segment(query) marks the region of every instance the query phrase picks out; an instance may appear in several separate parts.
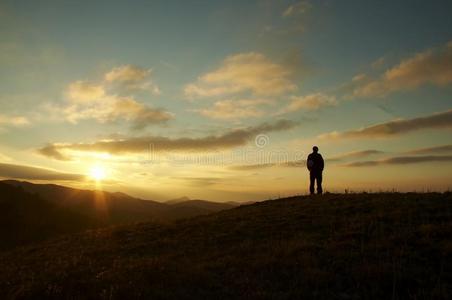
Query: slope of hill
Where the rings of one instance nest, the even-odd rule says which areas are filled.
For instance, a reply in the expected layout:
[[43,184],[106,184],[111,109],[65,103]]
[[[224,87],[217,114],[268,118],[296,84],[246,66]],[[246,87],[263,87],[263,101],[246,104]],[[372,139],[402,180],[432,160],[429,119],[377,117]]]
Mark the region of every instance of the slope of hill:
[[238,206],[238,203],[234,203],[234,204],[230,202],[226,203],[214,202],[203,200],[187,200],[183,201],[172,204],[173,207],[192,207],[205,210],[205,211],[209,212],[213,212],[232,208]]
[[250,204],[255,202],[236,202],[232,201],[224,202],[216,202],[204,200],[196,199],[191,199],[185,196],[183,197],[169,200],[164,202],[165,204],[169,204],[175,207],[178,206],[195,207],[209,211],[217,211],[227,209],[246,204]]
[[99,191],[82,190],[51,184],[37,184],[12,180],[0,181],[1,186],[0,191],[0,216],[1,232],[5,231],[9,238],[2,237],[0,244],[0,250],[50,237],[59,234],[70,233],[96,227],[146,221],[159,222],[166,222],[178,219],[191,217],[209,213],[232,207],[232,205],[226,205],[205,201],[201,203],[189,202],[170,205],[154,201],[138,199],[122,193],[111,193]]
[[450,193],[433,194],[371,194],[325,195],[321,197],[297,197],[263,202],[163,225],[145,223],[91,231],[21,248],[0,255],[0,294],[6,298],[99,299],[230,299],[238,298],[269,299],[450,299],[452,285],[452,197]]
[[183,197],[172,199],[165,201],[166,204],[176,204],[182,202],[192,200],[189,197],[185,196],[183,196]]
[[28,193],[19,187],[13,186],[0,182],[0,250],[41,240],[61,234],[73,233],[91,228],[102,226],[102,223],[95,219],[60,207],[51,202],[45,200],[37,195]]

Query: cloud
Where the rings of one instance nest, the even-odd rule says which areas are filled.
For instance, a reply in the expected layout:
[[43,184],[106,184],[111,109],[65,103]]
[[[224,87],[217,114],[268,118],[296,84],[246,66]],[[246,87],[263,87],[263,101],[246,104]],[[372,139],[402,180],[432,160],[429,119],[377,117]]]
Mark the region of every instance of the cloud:
[[338,104],[336,98],[333,96],[329,96],[322,93],[315,93],[305,96],[292,96],[291,101],[288,106],[280,110],[277,114],[283,114],[298,111],[300,110],[313,111],[317,110],[323,107],[331,106],[335,106]]
[[352,82],[358,82],[366,79],[367,77],[367,75],[362,73],[356,75],[352,78]]
[[[416,155],[442,153],[452,153],[452,145],[444,145],[442,146],[437,146],[433,147],[416,149],[404,152],[404,154],[410,154],[407,156],[398,156],[376,160],[358,161],[343,164],[340,166],[353,167],[360,167],[382,165],[396,165],[417,163],[426,162],[452,161],[452,156],[433,156],[435,155],[420,156]],[[386,153],[382,151],[371,149],[373,150],[355,151],[342,154],[326,159],[330,162],[337,162],[349,159],[358,158],[362,158],[374,155],[380,155]]]
[[203,187],[213,185],[220,183],[224,180],[222,178],[214,177],[171,177],[174,179],[182,181],[192,186]]
[[44,156],[45,156],[56,159],[57,160],[63,161],[67,161],[71,160],[71,158],[62,154],[62,153],[57,150],[59,145],[49,144],[42,148],[38,149],[38,153]]
[[68,85],[67,94],[71,101],[77,103],[89,103],[95,101],[101,101],[105,94],[105,88],[101,85],[97,85],[84,81],[76,81]]
[[165,111],[147,106],[138,102],[132,98],[118,98],[115,102],[113,108],[114,108],[110,115],[110,117],[114,119],[118,119],[122,118],[130,121],[133,125],[133,129],[144,129],[147,125],[154,124],[163,123],[173,118],[173,114]]
[[452,83],[452,43],[451,42],[441,47],[424,51],[402,61],[397,65],[389,69],[377,79],[371,79],[363,81],[353,89],[351,97],[365,97],[384,96],[390,93],[405,90],[412,90],[423,85],[429,84],[439,86],[445,86]]
[[232,170],[241,171],[249,171],[253,170],[264,169],[278,166],[280,164],[274,163],[263,163],[259,164],[254,164],[236,165],[228,167],[228,169]]
[[154,108],[136,101],[132,96],[122,97],[114,95],[107,95],[101,98],[95,99],[89,102],[87,101],[74,103],[58,108],[50,108],[55,113],[63,115],[65,119],[74,124],[79,122],[80,120],[93,119],[100,123],[110,123],[120,120],[124,120],[131,123],[132,128],[137,129],[142,129],[149,125],[164,123],[173,118],[173,114],[158,108]]
[[384,154],[385,152],[377,150],[371,149],[370,150],[366,150],[354,151],[341,154],[328,158],[327,161],[331,162],[335,162],[349,159],[366,157],[374,155]]
[[385,64],[386,60],[385,57],[381,57],[371,63],[372,68],[377,69],[381,67]]
[[256,126],[239,129],[230,130],[220,135],[213,135],[197,138],[189,138],[185,137],[175,138],[171,138],[159,136],[153,136],[135,137],[112,140],[104,140],[91,143],[54,144],[48,145],[38,150],[40,153],[49,157],[59,159],[55,153],[60,153],[64,158],[65,156],[63,152],[68,151],[97,152],[104,152],[117,155],[131,153],[144,153],[149,150],[158,152],[167,151],[206,151],[230,148],[246,145],[250,141],[258,134],[288,130],[295,127],[297,123],[287,120],[280,120],[273,123],[264,123]]
[[152,70],[147,70],[136,66],[128,65],[124,65],[119,67],[114,68],[110,71],[105,74],[105,80],[112,82],[116,81],[127,82],[141,81],[147,78],[150,74]]
[[294,73],[290,67],[272,62],[262,54],[254,52],[249,52],[230,56],[226,58],[218,69],[199,77],[197,82],[185,86],[184,91],[185,95],[190,98],[212,97],[236,94],[244,92],[249,92],[254,95],[263,96],[270,96],[279,95],[296,90],[297,86],[289,78]]
[[7,178],[21,179],[28,180],[54,180],[75,181],[82,180],[86,177],[79,174],[63,173],[47,169],[20,165],[0,163],[0,177]]
[[22,127],[30,124],[30,122],[27,117],[21,116],[11,116],[0,114],[0,126],[1,126]]
[[129,88],[144,88],[153,85],[148,79],[151,70],[146,70],[135,66],[127,65],[116,68],[105,74],[105,81],[98,84],[81,80],[70,83],[67,88],[66,93],[68,101],[65,105],[59,106],[48,106],[47,110],[58,118],[62,118],[72,123],[77,123],[81,120],[92,119],[100,123],[115,122],[119,120],[129,121],[133,129],[142,129],[149,125],[164,123],[174,117],[174,115],[162,109],[153,107],[139,102],[131,95],[125,96],[121,96],[108,92],[111,88],[108,84],[115,83],[125,84]]
[[452,155],[447,156],[404,156],[394,157],[378,160],[355,162],[341,165],[347,167],[365,167],[369,166],[388,165],[400,165],[420,163],[433,162],[452,162]]
[[307,12],[312,9],[313,5],[308,1],[300,1],[296,3],[289,6],[284,10],[282,14],[283,20],[282,25],[279,30],[272,30],[283,34],[297,34],[301,33],[305,31],[305,23],[309,20],[309,16]]
[[309,10],[312,6],[309,1],[301,1],[299,2],[294,4],[287,7],[285,11],[282,13],[283,17],[291,17],[291,16],[303,14]]
[[303,160],[294,160],[292,161],[270,163],[251,164],[239,165],[230,166],[229,169],[239,171],[247,171],[277,167],[295,168],[304,167],[307,163]]
[[222,119],[226,120],[246,118],[259,117],[263,115],[265,112],[258,108],[258,106],[263,105],[267,105],[272,103],[272,101],[263,99],[247,99],[243,100],[226,100],[218,101],[214,103],[213,107],[209,108],[196,109],[192,111],[199,113],[204,116],[214,119]]
[[452,110],[447,110],[447,111],[426,116],[409,119],[400,119],[378,124],[360,129],[341,132],[336,132],[326,133],[317,137],[321,139],[338,139],[361,138],[374,138],[389,137],[408,133],[410,132],[428,129],[444,129],[452,127]]
[[157,95],[161,94],[159,87],[150,80],[152,69],[145,69],[137,66],[129,65],[124,65],[112,69],[111,71],[107,72],[104,76],[105,81],[110,83],[119,84],[129,89],[138,90],[148,90]]
[[1,153],[0,154],[0,161],[4,161],[3,162],[7,161],[11,161],[13,160],[9,157]]
[[452,145],[441,145],[443,146],[439,146],[424,148],[416,149],[405,152],[405,153],[410,154],[416,155],[421,154],[443,153],[448,153],[452,152]]
[[[230,166],[229,169],[233,170],[242,171],[246,171],[271,168],[276,167],[292,168],[296,168],[305,167],[307,161],[303,160],[287,160],[289,161],[284,161],[269,163],[248,164],[242,165],[238,165]],[[326,159],[326,162],[336,162],[348,159],[357,158],[361,158],[384,153],[384,152],[376,150],[365,150],[361,151],[356,151],[340,154]]]

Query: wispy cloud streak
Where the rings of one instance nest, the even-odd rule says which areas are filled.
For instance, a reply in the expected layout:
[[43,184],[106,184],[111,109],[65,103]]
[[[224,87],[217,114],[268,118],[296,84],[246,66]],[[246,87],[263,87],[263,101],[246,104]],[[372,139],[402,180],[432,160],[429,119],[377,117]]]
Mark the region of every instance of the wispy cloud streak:
[[73,181],[77,181],[84,180],[85,176],[78,174],[64,173],[51,170],[43,168],[20,165],[0,163],[0,177],[7,178],[19,179],[30,180],[52,180]]
[[429,156],[400,156],[394,157],[378,160],[374,160],[355,162],[344,164],[341,166],[350,167],[364,167],[384,165],[401,165],[421,163],[434,162],[452,162],[452,155],[442,156],[435,156],[431,155]]
[[426,129],[444,129],[452,127],[452,110],[447,111],[426,116],[409,119],[399,119],[366,127],[359,129],[342,132],[330,132],[317,137],[321,139],[338,139],[361,138],[378,138],[395,136]]
[[91,143],[50,144],[38,150],[40,154],[57,159],[68,157],[63,153],[68,150],[87,152],[103,152],[117,155],[129,153],[143,153],[150,150],[158,152],[165,151],[207,151],[218,150],[246,145],[250,141],[254,139],[257,134],[288,130],[297,126],[297,123],[289,120],[280,120],[273,123],[265,123],[255,126],[239,129],[231,130],[220,135],[213,135],[197,138],[182,137],[178,138],[172,138],[161,136],[154,136],[134,137],[115,140],[108,140]]

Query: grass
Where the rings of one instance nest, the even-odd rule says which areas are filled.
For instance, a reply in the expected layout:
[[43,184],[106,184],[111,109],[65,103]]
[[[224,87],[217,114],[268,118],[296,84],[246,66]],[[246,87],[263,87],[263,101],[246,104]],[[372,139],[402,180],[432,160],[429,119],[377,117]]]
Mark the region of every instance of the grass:
[[5,299],[225,299],[243,298],[256,299],[450,299],[452,278],[452,194],[379,193],[375,194],[327,194],[320,197],[303,196],[262,202],[212,214],[162,225],[146,223],[89,231],[2,253],[0,257],[0,294]]

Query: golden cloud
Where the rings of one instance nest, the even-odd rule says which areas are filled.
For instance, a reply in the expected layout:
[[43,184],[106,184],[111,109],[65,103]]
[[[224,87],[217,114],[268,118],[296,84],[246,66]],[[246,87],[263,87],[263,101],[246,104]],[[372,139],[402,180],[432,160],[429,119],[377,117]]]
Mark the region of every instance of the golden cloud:
[[302,96],[292,96],[291,101],[288,106],[279,111],[278,114],[283,114],[297,111],[301,110],[314,111],[324,107],[332,106],[336,106],[338,103],[335,97],[326,95],[322,93],[315,93],[310,95]]
[[87,102],[100,101],[105,95],[105,88],[101,85],[97,85],[84,81],[76,81],[68,85],[67,94],[71,101],[76,103],[79,102],[84,103],[82,102]]
[[158,86],[150,80],[152,69],[145,69],[137,66],[131,65],[124,65],[112,69],[111,71],[107,72],[104,76],[105,81],[112,84],[118,84],[128,89],[137,90],[147,90],[151,92],[156,95],[160,95],[161,92]]
[[360,158],[376,155],[384,154],[385,152],[377,150],[371,149],[369,150],[363,150],[355,151],[344,153],[328,158],[327,161],[331,162],[335,162],[349,159]]
[[292,129],[298,124],[288,120],[280,120],[273,123],[265,123],[255,126],[239,129],[230,130],[220,135],[213,135],[197,138],[182,137],[178,138],[171,138],[159,136],[153,136],[135,137],[113,140],[99,141],[92,143],[50,144],[38,150],[40,154],[56,159],[63,157],[67,157],[64,152],[69,151],[94,152],[103,152],[118,155],[132,153],[144,153],[150,149],[157,152],[170,151],[212,151],[236,147],[245,145],[258,134]]
[[0,177],[7,178],[21,179],[28,180],[64,180],[73,181],[84,180],[85,176],[78,174],[64,173],[56,171],[38,167],[34,167],[21,165],[9,164],[0,163]]
[[442,153],[452,153],[452,145],[443,145],[439,146],[429,147],[411,150],[406,152],[408,154],[415,154],[415,155],[419,154],[423,154]]
[[119,120],[129,121],[134,129],[141,129],[149,125],[163,123],[173,118],[173,114],[158,108],[154,108],[148,105],[139,102],[132,96],[119,96],[115,94],[106,93],[112,87],[108,84],[116,83],[125,84],[127,88],[140,89],[145,89],[149,88],[155,93],[159,93],[158,87],[154,86],[148,77],[149,77],[151,70],[147,70],[135,66],[127,65],[118,67],[105,74],[105,82],[98,84],[85,81],[75,81],[69,85],[66,92],[69,102],[68,104],[60,107],[54,106],[47,109],[60,117],[61,114],[65,120],[74,123],[87,119],[93,119],[101,123],[112,122]]
[[39,149],[38,148],[38,153],[40,153],[42,155],[53,158],[57,160],[64,161],[70,161],[71,159],[70,157],[63,154],[59,151],[57,145],[51,144],[49,144],[45,146]]
[[0,126],[3,125],[7,126],[20,127],[25,126],[30,124],[30,122],[27,117],[21,116],[11,116],[0,114]]
[[250,164],[240,165],[230,166],[229,168],[230,170],[241,171],[249,171],[263,169],[278,167],[295,168],[297,168],[304,167],[306,163],[304,160],[297,160],[295,161],[278,162],[272,163]]
[[[251,164],[237,165],[231,166],[228,168],[232,170],[243,171],[247,171],[254,170],[271,168],[275,167],[286,168],[296,168],[303,167],[307,164],[305,160],[286,160],[279,162],[272,162],[255,164]],[[326,158],[326,162],[336,162],[348,159],[356,158],[360,158],[375,155],[382,154],[385,152],[371,149],[373,150],[366,150],[356,151],[340,154],[330,158]]]
[[288,92],[296,90],[297,86],[290,80],[293,70],[286,66],[272,62],[262,54],[254,52],[231,55],[225,59],[220,67],[216,70],[201,76],[196,83],[186,85],[184,89],[185,95],[190,98],[223,96],[245,92],[250,92],[254,95],[267,96],[279,95]]
[[192,110],[204,116],[214,119],[237,119],[244,118],[259,117],[263,115],[265,112],[258,108],[258,106],[263,105],[267,105],[272,103],[272,101],[263,99],[243,99],[241,100],[226,100],[218,101],[214,103],[213,107],[209,108],[196,109]]
[[145,79],[150,75],[151,71],[152,70],[146,69],[144,69],[136,66],[130,65],[125,65],[118,67],[114,68],[110,71],[105,74],[105,80],[112,82],[113,81],[141,81]]
[[405,90],[412,90],[426,84],[430,84],[438,86],[444,86],[452,83],[452,43],[450,42],[444,46],[434,49],[430,49],[426,51],[419,53],[409,58],[404,60],[397,65],[387,70],[380,78],[376,79],[363,80],[360,84],[356,85],[353,89],[351,97],[363,97],[384,96],[390,93]]
[[111,96],[107,95],[90,102],[85,102],[73,103],[70,105],[60,108],[59,110],[69,122],[76,123],[81,120],[89,119],[93,119],[101,123],[113,122],[119,120],[129,121],[134,129],[141,129],[149,125],[163,123],[173,118],[174,115],[161,109],[151,107],[137,101],[132,97]]
[[444,156],[432,156],[402,156],[394,157],[378,160],[354,162],[342,165],[346,167],[366,167],[370,166],[389,165],[402,165],[419,163],[434,162],[448,162],[452,161],[452,155]]
[[388,137],[426,129],[444,129],[452,127],[452,110],[447,111],[426,116],[409,119],[400,119],[370,126],[359,129],[342,132],[333,132],[321,135],[317,138],[324,139],[337,139],[360,138],[369,138]]

